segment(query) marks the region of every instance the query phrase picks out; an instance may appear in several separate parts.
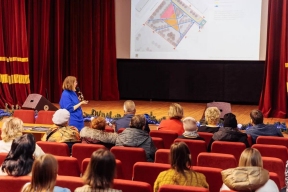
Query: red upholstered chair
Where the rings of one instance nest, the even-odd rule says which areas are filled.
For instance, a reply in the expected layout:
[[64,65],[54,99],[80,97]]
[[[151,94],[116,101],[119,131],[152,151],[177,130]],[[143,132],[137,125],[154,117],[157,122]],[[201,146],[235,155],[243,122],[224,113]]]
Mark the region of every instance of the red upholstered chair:
[[76,176],[79,177],[80,175],[80,171],[77,159],[73,157],[58,156],[54,156],[56,159],[58,163],[58,175],[72,176]]
[[164,144],[164,148],[169,150],[171,145],[178,136],[178,134],[176,132],[168,131],[155,130],[151,130],[150,132],[150,136],[153,137],[159,137],[163,139]]
[[78,187],[82,187],[84,185],[83,180],[82,178],[78,177],[69,176],[65,176],[57,175],[56,186],[62,186],[60,187],[71,189],[69,190],[73,191]]
[[237,162],[239,162],[239,157],[240,159],[241,154],[246,148],[245,144],[241,142],[237,142],[219,141],[215,141],[212,143],[211,152],[216,153],[233,154],[236,159]]
[[273,172],[277,174],[278,176],[281,188],[285,187],[285,176],[284,172],[285,172],[284,165],[281,159],[272,157],[262,157],[263,163],[263,167],[270,172]]
[[278,145],[282,145],[288,148],[288,138],[284,137],[270,136],[258,136],[256,140],[256,144],[267,144]]
[[163,149],[164,147],[164,142],[162,138],[156,137],[151,137],[154,144],[157,149]]
[[126,128],[122,128],[118,129],[117,134],[118,132],[118,134],[123,132],[125,129]]
[[210,167],[218,168],[223,169],[233,168],[237,167],[238,164],[234,156],[230,154],[214,153],[203,152],[199,154],[197,160],[197,166]]
[[221,172],[223,170],[218,168],[207,167],[193,166],[192,169],[197,172],[204,174],[206,178],[207,183],[209,184],[209,188],[210,192],[219,192],[219,190],[223,184]]
[[169,159],[170,153],[170,149],[158,149],[155,154],[155,163],[161,163],[170,164]]
[[[89,144],[79,143],[75,143],[72,147],[72,157],[75,157],[78,161],[79,167],[81,168],[82,161],[86,158],[90,158],[93,152],[98,150],[99,149],[105,149],[107,148],[103,145],[97,144]],[[81,171],[82,173],[82,170]]]
[[[262,158],[263,156],[270,157],[274,157],[278,158],[282,160],[284,165],[285,165],[287,160],[288,160],[288,156],[287,147],[281,145],[277,145],[261,144],[255,144],[251,147],[258,149],[261,154]],[[284,166],[283,169],[284,171]]]
[[18,177],[10,176],[0,176],[0,191],[3,192],[17,192],[21,191],[22,188],[26,183],[31,181],[31,176],[22,176]]
[[55,112],[56,111],[47,111],[41,110],[43,111],[39,111],[38,114],[37,118],[35,119],[35,123],[38,124],[54,124],[52,120],[53,116]]
[[203,132],[198,132],[199,136],[203,138],[205,140],[206,144],[207,148],[209,144],[211,139],[212,139],[213,133]]
[[1,166],[4,161],[8,153],[0,153],[0,164]]
[[281,186],[280,181],[278,175],[277,174],[273,172],[269,172],[269,176],[271,180],[273,180],[276,184],[280,192]]
[[106,132],[110,132],[114,133],[114,129],[108,126],[106,126],[104,131]]
[[[119,179],[123,179],[124,177],[123,178],[122,162],[120,160],[116,159],[116,177],[114,178]],[[85,158],[82,162],[81,170],[82,175],[84,174],[88,165],[90,161],[90,158]]]
[[254,145],[253,144],[252,141],[252,139],[251,135],[247,134],[247,139],[250,146]]
[[152,192],[152,186],[151,188],[150,184],[143,182],[127,180],[119,179],[114,179],[114,181],[113,188],[115,189],[122,190],[124,192]]
[[148,183],[152,186],[154,186],[154,183],[158,176],[160,172],[167,170],[171,167],[170,166],[169,164],[156,163],[148,162],[138,162],[134,164],[133,171],[133,180],[136,181],[140,181]]
[[200,187],[187,186],[173,185],[164,185],[159,188],[159,192],[177,192],[175,191],[180,192],[209,192],[209,189],[204,188]]
[[35,119],[35,114],[34,110],[24,110],[20,109],[22,110],[14,110],[13,117],[16,117],[22,120],[24,124],[25,123],[29,123],[31,124],[33,123],[34,125]]
[[117,146],[113,146],[110,151],[114,154],[116,159],[118,159],[122,162],[124,178],[130,180],[132,179],[132,175],[133,167],[136,162],[146,162],[146,156],[145,152],[143,148],[127,147]]
[[189,148],[192,158],[192,164],[193,166],[197,164],[197,159],[198,155],[202,152],[207,152],[206,147],[206,142],[202,140],[198,140],[182,139],[175,139],[174,143],[175,142],[185,142]]
[[70,156],[70,153],[68,145],[65,143],[54,142],[40,141],[36,141],[37,145],[39,145],[44,152],[47,153],[54,155],[61,156]]

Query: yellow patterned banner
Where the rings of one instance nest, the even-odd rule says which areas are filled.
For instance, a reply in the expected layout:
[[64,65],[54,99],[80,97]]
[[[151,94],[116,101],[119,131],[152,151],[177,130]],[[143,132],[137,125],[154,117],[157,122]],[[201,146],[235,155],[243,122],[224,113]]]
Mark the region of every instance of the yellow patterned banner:
[[30,82],[29,75],[23,75],[15,74],[10,76],[7,74],[0,74],[0,83],[17,84],[15,83],[24,84],[29,84]]
[[14,57],[0,57],[0,61],[13,62],[17,61],[20,62],[28,62],[28,58]]

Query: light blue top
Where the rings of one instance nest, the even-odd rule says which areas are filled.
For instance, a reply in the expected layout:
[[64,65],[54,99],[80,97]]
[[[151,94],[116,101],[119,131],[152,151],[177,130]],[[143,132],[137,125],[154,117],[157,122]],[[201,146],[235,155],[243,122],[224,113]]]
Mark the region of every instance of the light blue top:
[[55,186],[53,192],[71,192],[71,190],[67,188],[63,188],[61,187]]

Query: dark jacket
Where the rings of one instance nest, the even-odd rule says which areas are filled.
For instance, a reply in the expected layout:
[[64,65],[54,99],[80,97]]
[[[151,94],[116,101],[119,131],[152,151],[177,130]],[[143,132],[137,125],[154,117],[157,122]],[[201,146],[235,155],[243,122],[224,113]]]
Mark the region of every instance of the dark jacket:
[[[122,128],[128,128],[131,120],[134,115],[135,114],[126,114],[121,118],[117,119],[115,122],[115,127],[117,133],[119,129]],[[144,130],[149,133],[150,131],[150,129],[147,121],[146,120],[146,125]]]
[[201,137],[197,136],[199,137],[186,137],[182,135],[180,136],[178,136],[178,138],[183,139],[198,140],[202,140],[205,141],[205,139]]
[[202,127],[201,125],[198,129],[198,132],[205,132],[214,133],[218,131],[220,127],[211,127],[204,125]]

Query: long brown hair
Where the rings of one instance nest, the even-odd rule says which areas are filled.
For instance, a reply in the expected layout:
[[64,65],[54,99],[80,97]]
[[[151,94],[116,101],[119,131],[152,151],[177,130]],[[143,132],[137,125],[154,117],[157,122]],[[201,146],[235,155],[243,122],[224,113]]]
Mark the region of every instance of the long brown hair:
[[55,186],[58,168],[57,160],[53,156],[49,154],[46,154],[39,157],[39,158],[35,160],[32,169],[32,177],[31,184],[30,184],[21,191],[25,192],[38,192],[42,191],[53,192],[54,186]]
[[192,165],[191,160],[190,156],[191,157],[190,151],[186,143],[182,142],[176,142],[172,144],[170,148],[170,163],[172,168],[178,172],[184,175],[184,171],[186,170],[190,170],[190,169]]

